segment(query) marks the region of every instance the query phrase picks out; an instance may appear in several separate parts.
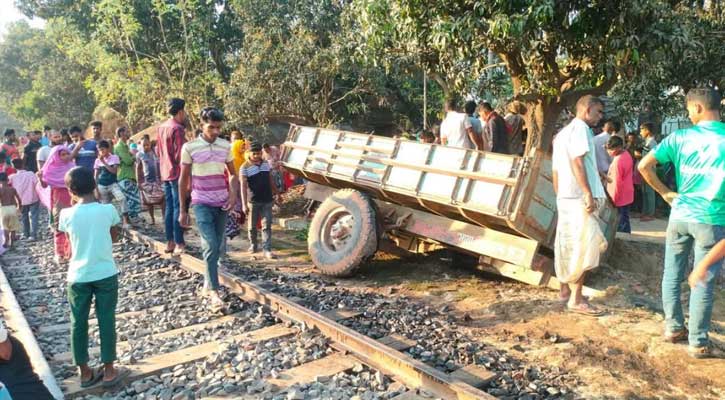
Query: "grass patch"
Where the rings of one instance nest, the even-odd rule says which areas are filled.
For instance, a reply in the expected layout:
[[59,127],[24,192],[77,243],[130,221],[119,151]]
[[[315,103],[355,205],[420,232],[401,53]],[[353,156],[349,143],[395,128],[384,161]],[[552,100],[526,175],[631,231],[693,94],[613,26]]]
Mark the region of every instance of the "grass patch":
[[309,229],[310,228],[306,227],[304,229],[300,230],[295,233],[294,238],[298,240],[303,242],[307,242],[308,237],[309,233]]

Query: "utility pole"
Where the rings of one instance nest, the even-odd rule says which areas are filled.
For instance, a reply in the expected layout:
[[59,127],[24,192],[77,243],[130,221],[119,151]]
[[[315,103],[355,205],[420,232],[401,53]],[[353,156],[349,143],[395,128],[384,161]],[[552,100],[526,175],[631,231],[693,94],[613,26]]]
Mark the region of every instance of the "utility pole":
[[428,126],[427,121],[427,73],[424,69],[423,74],[423,129],[427,129]]

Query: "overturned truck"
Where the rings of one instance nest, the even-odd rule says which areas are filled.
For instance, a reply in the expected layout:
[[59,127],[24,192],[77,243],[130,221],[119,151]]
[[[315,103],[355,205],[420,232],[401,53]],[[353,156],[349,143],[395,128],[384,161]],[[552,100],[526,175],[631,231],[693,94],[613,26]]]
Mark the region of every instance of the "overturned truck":
[[[292,125],[284,146],[282,161],[285,168],[309,181],[305,193],[306,197],[322,202],[311,221],[308,236],[309,255],[321,273],[336,276],[350,276],[363,263],[374,255],[382,241],[389,241],[409,252],[422,253],[448,247],[477,257],[479,268],[530,284],[558,288],[553,269],[553,248],[557,214],[550,155],[534,147],[524,157],[430,144],[337,130]],[[610,244],[615,235],[617,212],[609,203],[598,215],[602,231]]]

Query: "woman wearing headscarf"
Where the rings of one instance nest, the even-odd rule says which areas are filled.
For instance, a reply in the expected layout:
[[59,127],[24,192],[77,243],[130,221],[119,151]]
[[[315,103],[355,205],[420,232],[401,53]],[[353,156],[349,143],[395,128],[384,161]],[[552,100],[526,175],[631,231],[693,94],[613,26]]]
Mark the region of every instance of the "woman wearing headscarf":
[[243,165],[246,159],[246,143],[244,139],[243,133],[235,130],[231,134],[231,140],[232,144],[231,151],[236,172]]
[[[229,211],[225,228],[225,235],[228,239],[232,239],[241,233],[241,226],[243,226],[245,220],[242,208],[241,201],[238,201],[234,209]],[[242,132],[236,130],[231,133],[232,146],[230,151],[231,151],[232,156],[235,169],[237,172],[244,163],[246,159],[246,144]]]
[[61,263],[67,261],[70,257],[70,244],[65,233],[58,231],[58,221],[60,210],[71,206],[71,197],[65,183],[65,176],[67,172],[75,166],[70,149],[64,145],[58,145],[53,148],[47,160],[40,171],[40,180],[43,187],[49,186],[51,190],[50,199],[50,212],[54,234],[55,255],[54,259],[56,263]]

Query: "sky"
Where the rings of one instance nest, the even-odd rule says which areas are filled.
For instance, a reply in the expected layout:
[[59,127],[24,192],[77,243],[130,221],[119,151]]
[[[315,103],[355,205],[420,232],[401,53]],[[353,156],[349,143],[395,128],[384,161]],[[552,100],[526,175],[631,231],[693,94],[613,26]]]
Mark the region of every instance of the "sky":
[[[10,23],[22,19],[28,20],[28,18],[26,17],[15,7],[14,0],[0,0],[0,36],[4,35],[6,31],[6,26]],[[29,20],[31,26],[38,27],[43,27],[45,23],[43,20],[35,18],[37,19]]]

